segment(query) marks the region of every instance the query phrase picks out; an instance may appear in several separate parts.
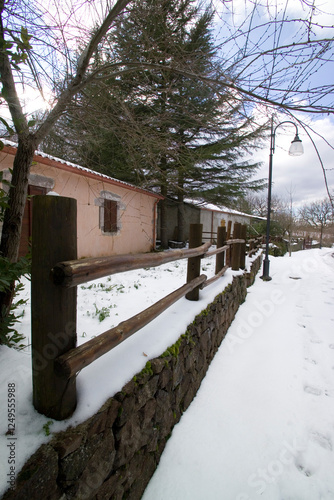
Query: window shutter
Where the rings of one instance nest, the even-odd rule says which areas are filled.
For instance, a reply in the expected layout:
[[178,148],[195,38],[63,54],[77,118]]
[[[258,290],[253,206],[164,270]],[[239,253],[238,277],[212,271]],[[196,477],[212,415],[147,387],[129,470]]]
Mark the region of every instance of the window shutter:
[[104,229],[103,227],[104,232],[117,232],[117,202],[112,200],[106,200],[105,198],[104,203]]

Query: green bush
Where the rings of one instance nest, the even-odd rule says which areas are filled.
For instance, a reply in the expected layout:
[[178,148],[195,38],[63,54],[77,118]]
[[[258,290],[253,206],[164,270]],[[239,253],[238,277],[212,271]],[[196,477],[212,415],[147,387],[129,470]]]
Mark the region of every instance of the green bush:
[[[280,237],[282,236],[284,232],[282,228],[278,222],[274,220],[271,220],[270,225],[270,236],[273,237]],[[252,225],[253,229],[254,229],[256,234],[261,234],[265,235],[266,233],[266,228],[267,224],[266,220],[264,220]]]
[[275,241],[273,242],[272,242],[274,246],[270,246],[269,249],[269,254],[276,257],[283,256],[284,256],[287,251],[287,246],[285,242],[283,241]]

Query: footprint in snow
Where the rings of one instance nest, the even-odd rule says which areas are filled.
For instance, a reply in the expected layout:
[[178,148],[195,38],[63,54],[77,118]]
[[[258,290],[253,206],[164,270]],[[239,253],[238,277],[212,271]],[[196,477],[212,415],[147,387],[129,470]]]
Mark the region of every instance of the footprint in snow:
[[308,477],[311,476],[314,472],[310,464],[307,464],[308,460],[307,459],[303,454],[299,452],[296,457],[295,460],[295,465],[298,471],[299,471],[304,475]]
[[308,477],[312,475],[312,472],[307,468],[303,465],[301,464],[296,463],[296,468],[303,474]]
[[330,451],[332,451],[333,448],[331,439],[328,437],[316,431],[312,432],[310,434],[311,439],[321,446],[321,447]]
[[305,362],[306,360],[307,362],[312,364],[314,365],[318,364],[316,363],[318,362],[313,359],[309,358],[305,358]]
[[334,349],[334,344],[330,344],[329,347],[330,349]]
[[318,388],[310,386],[304,386],[304,390],[306,393],[314,395],[319,396],[322,394],[322,390]]

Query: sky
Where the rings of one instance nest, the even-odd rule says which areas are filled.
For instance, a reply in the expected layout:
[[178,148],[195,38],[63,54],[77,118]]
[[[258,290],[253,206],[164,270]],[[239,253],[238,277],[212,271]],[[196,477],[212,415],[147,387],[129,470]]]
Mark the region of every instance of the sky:
[[[299,136],[303,144],[304,154],[298,157],[289,156],[288,151],[295,134],[295,129],[293,125],[282,125],[277,128],[275,139],[275,152],[273,156],[273,181],[272,190],[273,194],[284,200],[289,201],[292,194],[293,207],[297,210],[302,206],[328,197],[325,184],[323,170],[316,149],[317,147],[326,172],[327,180],[331,193],[334,194],[334,169],[333,150],[326,143],[321,136],[325,137],[327,141],[334,145],[334,119],[327,116],[318,118],[312,122],[312,128],[320,135],[310,132],[315,145],[315,147],[308,136],[297,123]],[[270,140],[268,137],[268,145],[253,155],[253,159],[263,163],[256,177],[268,179],[269,167]],[[281,114],[275,122],[276,126],[287,118]],[[266,189],[263,193],[267,193]]]
[[[215,17],[217,42],[222,43],[224,55],[225,40],[228,35],[232,36],[227,46],[231,62],[245,57],[244,50],[247,45],[246,62],[254,60],[245,73],[244,86],[249,82],[250,88],[265,95],[264,90],[274,67],[273,75],[277,74],[277,70],[284,66],[293,82],[295,72],[288,66],[297,61],[290,56],[291,46],[282,61],[277,57],[268,56],[264,58],[254,59],[259,50],[268,50],[274,47],[287,45],[308,39],[333,38],[334,14],[334,3],[330,0],[316,0],[312,2],[304,2],[300,0],[254,1],[234,0],[226,4],[219,0],[215,0],[214,5],[220,14]],[[323,199],[327,195],[322,168],[314,145],[299,125],[299,134],[302,139],[305,153],[301,158],[289,157],[287,152],[296,132],[293,126],[278,127],[276,134],[276,148],[273,160],[273,193],[282,198],[290,198],[291,191],[294,205],[298,208],[303,204]],[[312,115],[305,113],[295,112],[295,117],[313,128],[315,132],[310,131],[312,137],[326,170],[330,191],[334,194],[334,178],[333,149],[324,142],[321,135],[334,147],[334,115]],[[308,64],[301,64],[298,68],[299,88],[319,87],[332,84],[333,66],[333,51],[329,56],[331,60],[324,62],[310,53],[302,55],[297,63],[308,59]],[[253,109],[253,115],[261,123],[275,113],[275,126],[285,120],[294,119],[273,109],[265,110],[264,104],[257,104]],[[264,141],[263,148],[252,157],[264,164],[256,177],[268,179],[270,138],[266,145]],[[277,92],[269,92],[269,97],[276,97],[279,91],[288,86],[290,80],[272,82],[273,86],[278,88]],[[327,105],[334,100],[331,93],[328,98],[323,98],[322,102]],[[254,76],[264,78],[257,88],[254,82]],[[283,18],[288,21],[284,23],[283,30],[280,23],[272,22]],[[298,95],[286,99],[295,104]],[[312,20],[310,16],[310,4],[314,6]],[[312,30],[308,32],[310,18],[313,24]],[[230,27],[230,32],[226,31],[225,20]],[[248,30],[249,26],[255,27],[254,31]],[[239,35],[238,39],[231,35],[236,33]],[[254,3],[258,8],[253,12]],[[329,26],[328,30],[320,26]],[[226,7],[229,6],[229,14]]]
[[[333,249],[294,252],[291,257],[270,257],[271,282],[262,282],[259,271],[254,285],[249,288],[246,300],[240,307],[218,352],[213,361],[197,395],[173,431],[156,472],[146,490],[142,500],[220,500],[224,491],[224,500],[316,500],[334,500],[334,429],[333,425],[334,403],[333,371],[334,367],[333,309],[334,299],[334,266]],[[151,323],[80,372],[77,377],[78,405],[72,417],[60,423],[37,413],[32,404],[30,312],[30,290],[29,281],[19,297],[28,300],[19,330],[26,338],[26,348],[18,351],[0,345],[0,497],[5,490],[8,469],[7,428],[7,384],[15,384],[16,414],[16,471],[20,470],[27,459],[40,445],[49,441],[54,433],[79,424],[92,415],[152,359],[160,355],[179,338],[194,319],[240,272],[229,269],[223,277],[200,292],[200,300],[194,303],[181,298]],[[180,260],[154,268],[126,272],[78,286],[78,346],[145,308],[185,283],[187,260]],[[209,278],[214,274],[215,256],[202,260],[202,270]],[[46,437],[44,425],[49,427],[51,434]],[[104,319],[99,320],[102,311]]]
[[[245,74],[245,86],[249,80],[251,90],[254,76],[262,76],[264,88],[269,81],[272,65],[275,67],[274,76],[280,67],[285,67],[290,73],[292,80],[295,73],[287,68],[296,61],[289,55],[290,49],[282,61],[270,56],[256,60],[255,57],[259,50],[268,50],[275,46],[282,46],[310,39],[333,37],[334,14],[334,3],[330,0],[316,0],[312,2],[305,2],[301,0],[253,1],[236,0],[226,3],[219,0],[215,0],[214,4],[217,11],[215,36],[218,42],[223,43],[223,55],[226,51],[225,41],[227,37],[232,36],[227,46],[229,49],[228,53],[231,61],[240,59],[240,54],[244,57],[244,48],[247,44],[247,53],[251,55],[246,61],[247,63],[254,58],[255,63],[251,64]],[[273,160],[273,193],[282,198],[290,199],[290,192],[296,209],[306,203],[321,200],[327,196],[322,167],[313,143],[299,125],[299,134],[302,139],[305,153],[300,158],[289,157],[287,152],[296,132],[293,126],[278,127],[276,134],[276,148]],[[315,130],[311,135],[326,170],[330,192],[334,194],[334,176],[333,149],[321,138],[323,137],[334,147],[334,116],[306,114],[295,112],[296,118],[306,123]],[[333,68],[333,52],[330,60],[325,63],[317,58],[313,60],[314,54],[310,52],[307,65],[301,64],[298,70],[301,74],[299,88],[317,87],[332,83]],[[252,157],[263,164],[256,177],[268,179],[270,138],[266,143],[264,141],[263,148]],[[266,114],[266,121],[274,111],[277,115],[275,121],[275,126],[285,120],[293,120],[293,118],[273,110],[265,110],[263,105],[257,104],[253,110],[253,115],[262,123]],[[288,20],[281,31],[281,25],[271,22],[270,27],[266,23],[284,18]],[[290,81],[277,81],[275,86],[279,89],[285,88]],[[333,94],[327,99],[322,99],[327,105],[333,98]],[[310,3],[314,6],[312,20],[310,16]],[[310,18],[313,24],[312,30],[308,32]],[[255,92],[261,92],[261,87],[254,86]],[[230,27],[230,31],[226,30],[225,20]],[[269,97],[274,97],[278,93],[269,93]],[[254,31],[248,31],[249,26],[255,27]],[[254,3],[258,8],[253,12]],[[329,26],[328,30],[320,26]],[[240,37],[233,37],[236,32]],[[301,61],[306,54],[297,62]]]

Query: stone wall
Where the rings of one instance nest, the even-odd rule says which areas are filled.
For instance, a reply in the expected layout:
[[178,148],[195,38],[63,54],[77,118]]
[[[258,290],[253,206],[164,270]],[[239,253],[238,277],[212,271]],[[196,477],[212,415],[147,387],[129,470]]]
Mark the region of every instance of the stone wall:
[[160,457],[173,428],[192,401],[205,375],[209,365],[221,343],[240,305],[246,298],[246,287],[253,283],[262,259],[260,255],[254,262],[250,272],[234,278],[221,294],[199,314],[178,341],[159,357],[147,362],[146,367],[122,388],[114,397],[110,398],[94,416],[78,426],[56,434],[48,444],[42,446],[27,462],[18,476],[16,490],[8,490],[3,499],[41,500],[92,499],[96,500],[119,499],[139,500],[159,462]]

